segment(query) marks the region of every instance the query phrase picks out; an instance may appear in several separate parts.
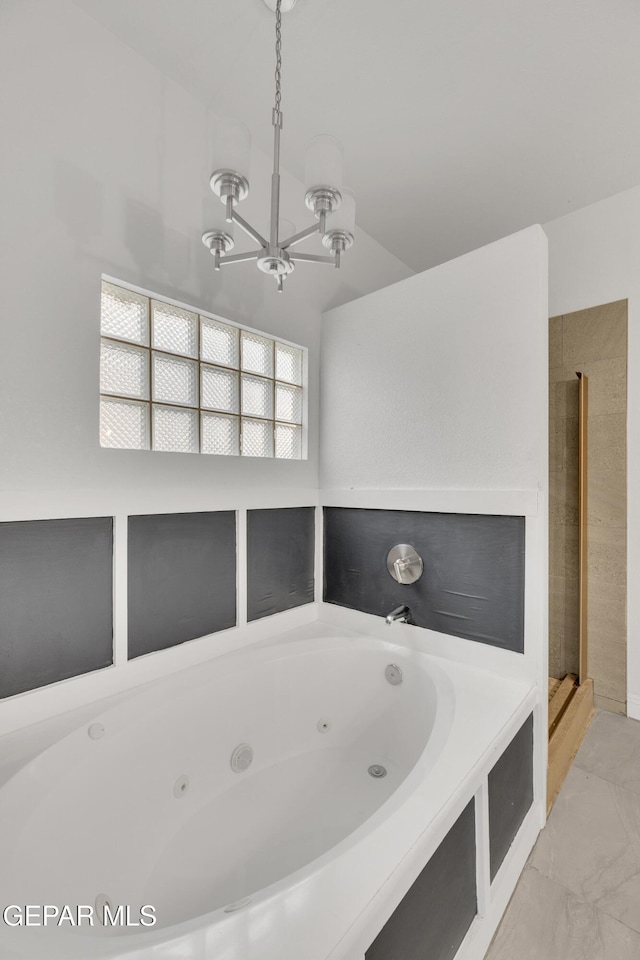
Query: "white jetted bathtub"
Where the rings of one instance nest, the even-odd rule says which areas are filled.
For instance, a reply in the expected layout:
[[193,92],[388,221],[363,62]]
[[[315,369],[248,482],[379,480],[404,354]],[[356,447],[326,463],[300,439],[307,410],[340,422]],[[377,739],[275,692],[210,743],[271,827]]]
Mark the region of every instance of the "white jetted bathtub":
[[[16,905],[0,928],[0,957],[63,960],[126,957],[135,960],[314,960],[344,957],[349,933],[374,897],[378,897],[397,867],[468,778],[471,769],[526,699],[527,687],[395,645],[354,635],[268,642],[143,687],[101,711],[25,764],[0,790],[0,906]],[[99,922],[107,901],[115,925]],[[26,905],[34,906],[27,926]],[[50,907],[43,927],[42,906]]]

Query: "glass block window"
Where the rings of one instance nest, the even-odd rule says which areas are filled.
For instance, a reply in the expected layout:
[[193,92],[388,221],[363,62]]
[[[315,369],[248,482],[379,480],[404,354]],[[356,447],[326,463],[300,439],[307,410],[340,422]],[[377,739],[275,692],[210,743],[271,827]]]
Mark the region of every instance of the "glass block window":
[[198,319],[197,315],[182,309],[160,302],[152,301],[152,311],[153,347],[158,349],[193,357],[198,357]]
[[101,331],[103,335],[146,345],[149,343],[149,300],[137,293],[103,282],[102,287],[101,312]]
[[300,459],[304,458],[305,350],[225,320],[103,280],[101,306],[100,405],[100,444],[104,447],[216,455]]

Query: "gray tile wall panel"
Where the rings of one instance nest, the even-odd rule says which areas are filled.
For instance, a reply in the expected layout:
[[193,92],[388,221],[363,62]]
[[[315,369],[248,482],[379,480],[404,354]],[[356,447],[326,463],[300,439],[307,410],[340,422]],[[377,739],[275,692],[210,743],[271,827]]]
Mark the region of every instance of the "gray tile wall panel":
[[108,666],[112,663],[113,634],[112,611],[113,525],[110,517],[0,523],[0,697],[6,697]]
[[247,517],[248,582],[248,620],[252,621],[314,601],[315,511],[313,507],[249,510]]
[[509,849],[533,801],[533,714],[528,718],[495,765],[488,776],[490,850],[490,875],[493,880]]
[[[326,507],[324,511],[324,600],[382,617],[398,605],[408,604],[416,625],[518,652],[524,648],[524,572],[525,526],[524,517],[466,515]],[[398,584],[386,570],[387,552],[399,542],[413,545],[424,561],[424,574],[415,584]]]
[[130,659],[234,626],[236,622],[236,519],[233,511],[136,516],[129,517],[128,538],[128,630]]
[[465,809],[365,954],[366,960],[452,960],[459,948],[477,912],[475,853],[475,808],[472,800]]

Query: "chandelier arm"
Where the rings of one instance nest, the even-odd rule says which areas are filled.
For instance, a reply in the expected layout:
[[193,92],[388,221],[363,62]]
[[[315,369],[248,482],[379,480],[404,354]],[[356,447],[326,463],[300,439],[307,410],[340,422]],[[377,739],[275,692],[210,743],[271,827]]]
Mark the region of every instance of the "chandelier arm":
[[[304,200],[319,222],[283,240],[279,241],[280,227],[280,155],[283,114],[281,108],[282,37],[281,31],[281,14],[282,0],[275,0],[276,40],[275,99],[272,115],[274,134],[270,206],[269,241],[235,210],[235,205],[247,195],[249,187],[247,179],[232,170],[215,170],[210,181],[211,188],[225,203],[225,218],[227,222],[234,222],[258,245],[259,249],[228,256],[226,252],[233,247],[233,237],[222,230],[208,231],[201,239],[214,257],[215,270],[219,271],[224,264],[244,262],[254,260],[260,270],[276,279],[278,291],[282,292],[285,278],[293,271],[296,262],[326,263],[339,270],[341,263],[341,253],[353,244],[353,235],[343,229],[331,229],[327,233],[327,215],[334,212],[342,198],[338,189],[327,186],[317,186],[308,191]],[[324,247],[331,251],[331,255],[297,254],[289,249],[316,234],[321,236]]]
[[252,239],[262,247],[267,248],[268,244],[267,240],[240,215],[237,212],[234,207],[232,216],[233,218],[233,222],[237,223]]
[[327,263],[335,266],[336,262],[334,256],[329,256],[306,254],[296,253],[294,252],[290,254],[290,259],[295,262],[308,262]]
[[222,255],[220,258],[220,266],[231,263],[238,263],[247,261],[256,260],[264,253],[264,249],[260,248],[259,250],[255,250],[244,253],[240,253],[233,255]]
[[280,243],[280,248],[285,249],[291,247],[309,237],[319,233],[320,231],[320,225],[316,223],[313,225],[285,240]]

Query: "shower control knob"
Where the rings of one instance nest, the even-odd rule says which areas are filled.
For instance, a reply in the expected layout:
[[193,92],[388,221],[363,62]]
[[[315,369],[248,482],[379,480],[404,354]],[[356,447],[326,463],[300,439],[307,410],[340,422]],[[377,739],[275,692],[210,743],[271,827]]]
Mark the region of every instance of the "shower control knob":
[[413,547],[408,544],[398,544],[391,549],[387,556],[387,568],[389,573],[398,583],[405,584],[411,584],[417,581],[422,576],[423,570],[423,560]]

